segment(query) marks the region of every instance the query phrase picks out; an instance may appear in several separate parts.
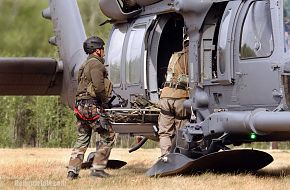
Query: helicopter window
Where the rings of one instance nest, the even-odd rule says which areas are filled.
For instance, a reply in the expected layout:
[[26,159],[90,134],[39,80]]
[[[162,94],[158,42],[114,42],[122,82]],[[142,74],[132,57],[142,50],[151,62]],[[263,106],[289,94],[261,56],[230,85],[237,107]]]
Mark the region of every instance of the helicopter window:
[[226,44],[227,40],[228,32],[229,25],[232,11],[233,10],[229,9],[226,14],[226,15],[223,20],[221,25],[221,29],[220,33],[223,35],[220,35],[219,48],[220,53],[219,56],[219,64],[220,72],[223,74],[225,71],[225,62],[226,62],[225,58]]
[[119,27],[115,28],[112,34],[108,50],[107,60],[106,61],[110,66],[109,70],[110,74],[110,79],[113,83],[114,84],[120,84],[121,79],[120,76],[121,61],[123,45],[124,40],[127,28],[127,25],[120,25]]
[[290,4],[289,0],[284,0],[283,18],[284,22],[284,43],[285,41],[284,46],[285,52],[288,51],[290,51]]
[[140,26],[136,26],[131,30],[130,37],[128,42],[128,46],[126,58],[126,82],[129,84],[135,84],[139,83],[141,78],[139,77],[141,76],[140,69],[140,65],[142,61],[140,59],[142,56],[142,47],[146,26],[147,25],[138,25]]
[[240,55],[241,59],[255,58],[262,57],[267,57],[271,55],[273,51],[273,44],[272,23],[267,21],[271,20],[270,15],[270,7],[269,2],[265,1],[258,1],[252,3],[249,8],[243,24],[240,47]]

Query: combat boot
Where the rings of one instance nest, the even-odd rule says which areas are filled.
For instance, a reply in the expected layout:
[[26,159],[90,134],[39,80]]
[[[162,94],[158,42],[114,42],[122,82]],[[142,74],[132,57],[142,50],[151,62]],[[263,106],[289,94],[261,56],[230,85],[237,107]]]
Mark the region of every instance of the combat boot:
[[67,177],[69,180],[73,180],[78,178],[78,174],[74,173],[73,171],[69,171]]
[[99,170],[93,169],[95,170],[92,170],[90,175],[91,177],[95,177],[106,178],[110,176],[110,175],[103,170]]

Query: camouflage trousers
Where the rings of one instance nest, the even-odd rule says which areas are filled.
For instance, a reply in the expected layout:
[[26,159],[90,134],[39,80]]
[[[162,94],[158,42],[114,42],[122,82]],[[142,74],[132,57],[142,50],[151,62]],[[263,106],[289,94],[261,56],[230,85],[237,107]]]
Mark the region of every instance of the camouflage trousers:
[[186,110],[183,105],[183,103],[186,99],[161,98],[159,103],[161,110],[158,120],[159,131],[158,131],[160,142],[161,156],[166,154],[170,152],[172,145],[174,136],[175,136],[177,130],[184,126],[185,124],[189,122],[188,118],[189,114]]
[[101,116],[97,119],[92,121],[87,121],[82,119],[77,116],[77,140],[72,151],[68,167],[68,171],[72,171],[77,174],[79,173],[84,157],[84,155],[90,143],[91,137],[94,131],[100,134],[100,141],[97,142],[97,150],[92,165],[92,169],[96,169],[101,170],[105,169],[107,163],[110,155],[111,149],[113,145],[115,137],[115,133],[110,123],[109,117],[106,112],[104,112],[102,108],[98,108],[91,102],[86,102],[83,104],[78,106],[78,110],[82,113],[94,113],[96,109],[97,111],[95,112]]

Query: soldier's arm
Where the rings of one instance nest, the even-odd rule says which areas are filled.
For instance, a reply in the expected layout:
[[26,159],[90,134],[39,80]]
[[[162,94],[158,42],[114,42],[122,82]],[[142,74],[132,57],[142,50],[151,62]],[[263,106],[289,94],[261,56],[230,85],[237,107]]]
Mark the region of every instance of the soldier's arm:
[[97,98],[100,98],[103,102],[105,94],[104,76],[104,71],[105,67],[102,63],[98,62],[97,63],[91,64],[90,67],[90,72],[92,79],[93,84],[95,89],[95,91]]
[[84,68],[85,64],[82,64],[78,72],[78,76],[77,80],[78,78],[78,83],[79,83],[83,74],[84,70]]

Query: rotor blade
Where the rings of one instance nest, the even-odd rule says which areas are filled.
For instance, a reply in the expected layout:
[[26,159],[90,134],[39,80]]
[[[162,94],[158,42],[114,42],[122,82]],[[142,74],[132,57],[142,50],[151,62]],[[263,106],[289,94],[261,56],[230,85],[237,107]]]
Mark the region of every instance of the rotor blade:
[[190,168],[194,160],[189,158],[186,156],[182,154],[176,153],[171,153],[167,155],[167,161],[165,162],[162,160],[161,159],[156,162],[146,173],[147,176],[152,177],[159,177],[177,174],[182,173],[189,168]]
[[60,95],[61,91],[62,83],[62,69],[58,66],[58,62],[54,59],[50,58],[36,58],[32,57],[22,58],[5,58],[1,57],[0,60],[0,95]]
[[159,177],[171,175],[182,174],[186,174],[196,172],[203,172],[207,171],[220,172],[245,172],[256,171],[266,166],[272,162],[273,158],[270,154],[260,151],[256,150],[244,149],[238,150],[229,150],[217,152],[209,154],[202,156],[195,160],[188,157],[182,154],[176,153],[172,153],[167,155],[167,161],[165,162],[160,159],[146,172],[146,175],[150,177]]
[[206,170],[220,172],[237,172],[256,171],[268,165],[273,161],[273,157],[269,154],[265,152],[256,150],[248,149],[238,149],[236,150],[229,150],[212,153],[201,157],[195,160],[191,166],[191,171],[201,171]]
[[[108,160],[106,167],[108,169],[118,169],[126,165],[127,163],[127,162],[119,160]],[[92,167],[92,163],[95,156],[96,152],[92,152],[88,155],[87,160],[87,161],[82,163],[81,168],[82,169],[88,169]]]
[[[119,169],[127,164],[127,162],[119,160],[108,160],[108,162],[106,166],[107,169]],[[81,169],[90,169],[92,166],[92,161],[88,161],[81,164]]]

